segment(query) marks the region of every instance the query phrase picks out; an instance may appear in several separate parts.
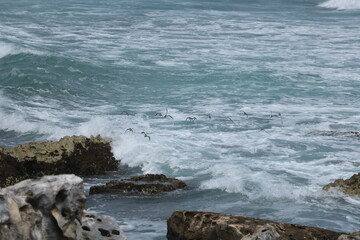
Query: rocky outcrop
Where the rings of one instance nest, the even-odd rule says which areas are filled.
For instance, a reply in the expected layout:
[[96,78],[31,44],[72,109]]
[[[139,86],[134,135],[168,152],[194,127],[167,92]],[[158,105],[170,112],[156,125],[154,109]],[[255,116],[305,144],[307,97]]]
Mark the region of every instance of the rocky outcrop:
[[345,180],[343,179],[338,179],[333,182],[334,183],[327,184],[327,185],[323,187],[323,190],[327,191],[331,188],[337,188],[346,194],[351,195],[355,195],[360,196],[360,173],[356,174],[355,174],[350,178]]
[[198,212],[178,211],[173,213],[171,217],[167,221],[168,230],[167,235],[168,240],[216,240],[220,239],[233,240],[301,240],[299,239],[316,240],[322,239],[331,240],[337,240],[358,239],[359,233],[345,234],[319,228],[309,227],[292,224],[279,223],[236,215],[229,215],[207,212]]
[[100,136],[88,138],[84,136],[67,136],[56,142],[51,141],[45,142],[33,142],[7,149],[0,147],[0,187],[9,186],[25,179],[47,175],[60,174],[75,174],[81,176],[103,174],[107,171],[117,170],[119,162],[114,157],[111,151],[111,140],[105,139]]
[[129,179],[114,180],[109,182],[104,185],[94,186],[90,188],[90,194],[111,193],[139,194],[147,194],[151,195],[158,194],[165,192],[173,191],[177,189],[185,188],[186,184],[180,180],[173,178],[168,178],[164,175],[160,174],[147,174],[143,176],[136,176]]
[[122,232],[114,219],[108,216],[97,216],[88,213],[84,214],[85,198],[82,179],[73,175],[59,175],[57,176],[46,176],[37,180],[26,180],[14,185],[0,190],[0,239],[23,240],[23,239],[34,240],[90,240],[107,239],[126,240],[126,238]]

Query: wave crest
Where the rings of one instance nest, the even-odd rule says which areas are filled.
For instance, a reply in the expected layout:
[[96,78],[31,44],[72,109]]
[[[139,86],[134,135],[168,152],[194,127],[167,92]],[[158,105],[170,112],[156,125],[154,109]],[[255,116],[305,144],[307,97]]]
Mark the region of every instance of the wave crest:
[[319,6],[321,7],[330,8],[334,8],[340,10],[341,10],[360,9],[360,1],[358,0],[329,0],[325,2],[320,4]]
[[12,44],[1,42],[0,43],[0,59],[9,55],[13,55],[21,53],[29,53],[37,55],[42,55],[45,54],[39,51],[28,49],[20,47],[18,47]]

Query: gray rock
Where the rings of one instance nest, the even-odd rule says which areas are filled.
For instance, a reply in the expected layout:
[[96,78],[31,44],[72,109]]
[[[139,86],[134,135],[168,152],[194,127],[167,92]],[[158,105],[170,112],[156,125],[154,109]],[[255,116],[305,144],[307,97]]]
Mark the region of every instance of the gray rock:
[[[46,176],[36,180],[26,180],[14,185],[0,190],[0,239],[23,240],[91,240],[102,239],[94,235],[89,235],[85,229],[89,222],[88,214],[84,215],[85,197],[82,179],[74,175],[60,175],[56,176]],[[122,240],[126,239],[113,218],[104,216],[98,217],[91,215],[98,219],[102,219],[102,226],[110,226],[103,229],[110,229],[119,232],[119,235],[113,234],[112,239]],[[98,230],[101,227],[95,226]]]

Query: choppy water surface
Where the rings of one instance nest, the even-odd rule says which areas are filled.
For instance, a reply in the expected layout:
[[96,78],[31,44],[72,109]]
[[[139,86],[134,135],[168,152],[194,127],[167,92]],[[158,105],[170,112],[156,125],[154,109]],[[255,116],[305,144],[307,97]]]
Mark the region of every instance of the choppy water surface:
[[[96,211],[116,216],[130,239],[165,239],[167,218],[176,210],[208,210],[320,227],[346,232],[360,230],[359,199],[321,191],[322,186],[337,178],[347,178],[360,170],[360,137],[346,135],[326,136],[323,131],[359,131],[360,83],[360,6],[358,1],[344,0],[317,1],[304,0],[248,1],[244,0],[212,1],[198,0],[110,1],[80,0],[50,2],[23,0],[16,1],[5,0],[0,3],[0,144],[8,147],[31,141],[56,140],[65,135],[101,135],[113,138],[113,152],[123,165],[122,177],[146,173],[161,173],[182,179],[189,185],[189,189],[154,197],[100,195],[88,197],[88,207]],[[86,178],[86,186],[104,182],[109,178],[119,178],[118,172],[105,177]],[[174,119],[155,116],[156,113],[169,114]],[[151,141],[141,135],[142,130],[151,135]],[[189,117],[196,117],[195,121],[185,121]],[[134,133],[126,131],[127,127],[134,129]]]

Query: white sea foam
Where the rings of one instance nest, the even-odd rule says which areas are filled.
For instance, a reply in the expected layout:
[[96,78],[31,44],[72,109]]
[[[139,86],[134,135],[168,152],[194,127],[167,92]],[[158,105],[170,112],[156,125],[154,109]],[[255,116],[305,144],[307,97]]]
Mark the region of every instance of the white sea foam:
[[334,8],[340,10],[341,10],[360,9],[360,1],[358,0],[329,0],[325,2],[320,4],[319,6],[321,7],[330,8]]
[[10,54],[14,51],[14,49],[13,45],[9,44],[6,44],[1,42],[0,45],[0,58],[2,58]]
[[43,55],[44,53],[40,51],[29,49],[28,49],[11,44],[2,42],[0,42],[0,58],[2,58],[8,55],[12,55],[22,53],[29,53],[39,55]]

